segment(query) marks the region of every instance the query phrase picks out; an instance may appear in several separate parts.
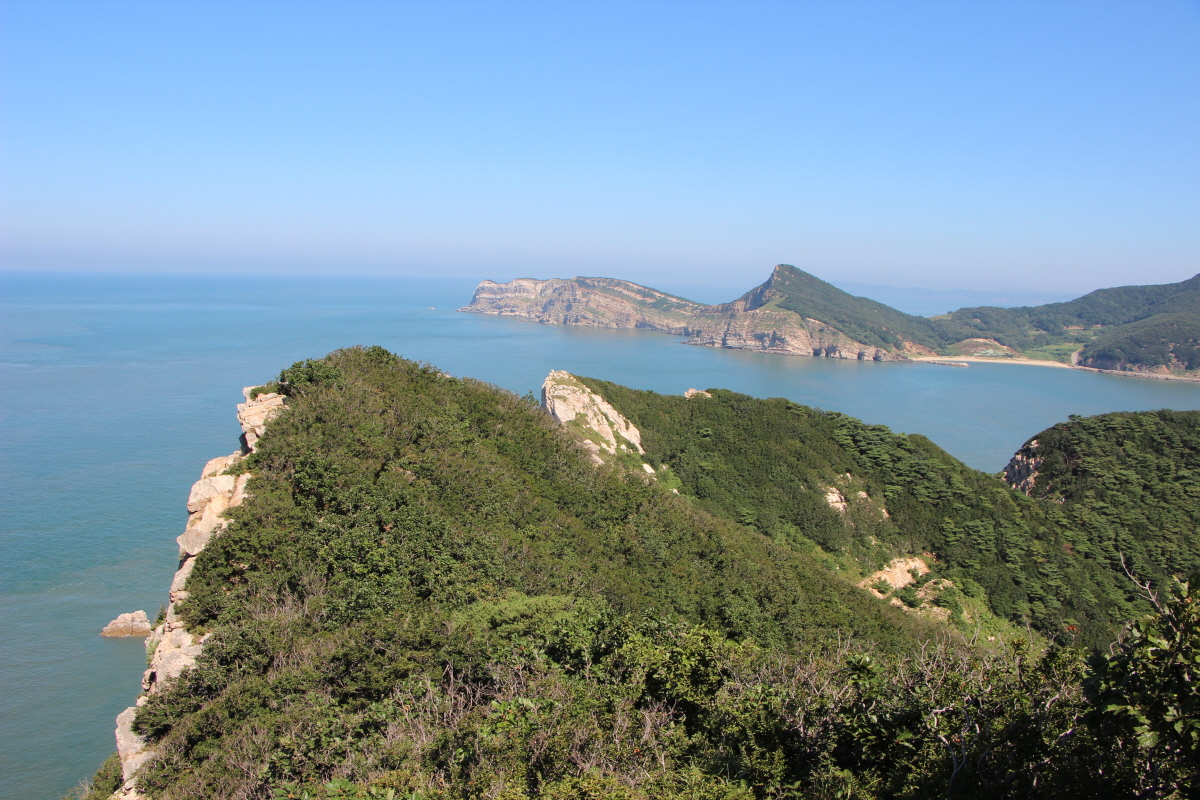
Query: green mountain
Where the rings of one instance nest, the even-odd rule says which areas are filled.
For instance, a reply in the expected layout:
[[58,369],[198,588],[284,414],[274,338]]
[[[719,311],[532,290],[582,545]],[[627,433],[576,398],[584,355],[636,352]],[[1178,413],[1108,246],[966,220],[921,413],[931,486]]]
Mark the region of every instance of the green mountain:
[[945,355],[1024,356],[1070,363],[1074,353],[1080,365],[1103,369],[1185,375],[1200,369],[1200,275],[1176,284],[1102,289],[1072,301],[1025,308],[970,307],[932,318],[909,315],[870,299],[853,296],[793,266],[780,263],[765,282],[731,303],[707,306],[619,279],[582,277],[549,280],[519,279],[506,284],[482,281],[465,311],[531,318],[539,322],[653,330],[687,337],[690,344],[791,354],[871,360],[904,360],[911,356]]
[[1200,572],[1200,412],[1162,410],[1153,412],[1115,413],[1063,422],[1038,434],[1018,452],[1006,471],[1010,481],[1035,498],[1051,502],[1060,508],[1075,552],[1123,572],[1126,566],[1139,578],[1161,584],[1171,575]]
[[[640,421],[651,454],[671,453],[672,465],[651,475],[618,463],[598,466],[571,432],[525,398],[369,347],[292,365],[270,389],[287,397],[252,453],[228,468],[250,476],[244,502],[225,512],[231,523],[202,548],[166,621],[198,638],[195,666],[168,680],[160,676],[135,711],[132,733],[145,738],[132,778],[115,757],[97,774],[87,798],[121,797],[481,800],[862,798],[1161,797],[1198,789],[1194,651],[1200,637],[1196,587],[1181,584],[1110,653],[1087,662],[1078,648],[1039,648],[1017,635],[989,643],[897,607],[838,575],[838,568],[935,545],[945,549],[943,575],[979,574],[978,590],[961,577],[964,597],[1043,569],[1069,587],[1084,576],[1055,530],[1057,503],[1024,496],[959,464],[921,437],[900,437],[840,415],[720,391],[707,398],[665,398],[589,380]],[[1013,543],[1037,555],[1027,562]]]
[[1068,343],[1081,350],[1079,363],[1103,368],[1160,371],[1190,371],[1199,368],[1195,354],[1197,335],[1200,330],[1200,274],[1175,284],[1121,287],[1097,290],[1072,301],[1025,308],[965,308],[934,319],[943,340],[948,343],[975,337],[991,339],[1021,352]]
[[471,303],[460,311],[523,317],[550,324],[565,324],[652,330],[686,337],[689,344],[799,355],[882,361],[906,360],[908,355],[933,355],[937,340],[935,325],[925,318],[911,316],[869,299],[855,297],[789,265],[777,265],[766,282],[732,302],[714,305],[696,303],[629,282],[608,278],[582,277],[546,280],[518,279],[504,285],[484,280],[476,290]]
[[1078,364],[1095,368],[1117,370],[1135,367],[1147,370],[1194,374],[1200,373],[1200,315],[1195,312],[1181,312],[1159,314],[1100,332],[1079,353]]
[[923,317],[910,315],[868,298],[854,296],[791,265],[781,264],[776,267],[768,281],[742,297],[750,311],[769,305],[796,313],[804,318],[818,320],[836,328],[855,340],[888,349],[900,351],[905,349],[904,342],[911,342],[935,350],[941,342],[937,326]]

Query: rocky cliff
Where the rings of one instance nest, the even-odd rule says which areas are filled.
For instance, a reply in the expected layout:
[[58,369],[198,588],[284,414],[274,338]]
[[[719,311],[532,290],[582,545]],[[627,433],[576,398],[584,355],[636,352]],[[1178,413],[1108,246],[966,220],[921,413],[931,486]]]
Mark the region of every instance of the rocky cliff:
[[256,442],[264,433],[268,422],[282,410],[285,398],[280,394],[266,393],[251,397],[253,386],[242,390],[247,402],[238,405],[237,417],[242,429],[242,448],[229,455],[212,459],[203,468],[200,479],[193,485],[187,501],[188,519],[184,533],[176,538],[180,549],[179,565],[170,585],[166,615],[153,630],[146,644],[149,660],[142,682],[143,693],[134,706],[125,709],[117,718],[116,737],[118,754],[121,762],[123,786],[112,796],[114,800],[138,800],[143,797],[137,789],[137,772],[156,754],[132,728],[137,709],[145,703],[148,696],[162,691],[195,663],[207,635],[199,636],[189,631],[177,613],[177,605],[188,598],[186,584],[194,566],[196,557],[227,524],[224,512],[244,501],[250,473],[246,472],[236,475],[225,474],[227,470],[255,449]]
[[768,281],[735,301],[717,305],[704,305],[629,282],[610,278],[581,277],[549,280],[519,279],[503,284],[484,280],[476,290],[471,303],[459,311],[531,318],[544,324],[567,324],[652,330],[687,337],[688,344],[799,355],[878,361],[906,360],[906,353],[932,355],[934,350],[899,338],[894,346],[879,346],[857,341],[832,324],[785,309],[778,304],[788,298],[779,285],[798,271],[787,265],[778,265]]
[[1021,450],[1017,451],[1003,471],[1003,479],[1013,488],[1029,496],[1033,496],[1043,459],[1038,452],[1039,442],[1036,438],[1029,441]]
[[[596,463],[605,463],[613,457],[625,454],[640,456],[644,454],[639,429],[608,403],[604,398],[590,390],[574,376],[565,371],[556,370],[549,373],[542,386],[542,404],[544,409],[560,423],[576,434],[581,443]],[[654,468],[644,462],[641,468],[650,474],[654,474]]]

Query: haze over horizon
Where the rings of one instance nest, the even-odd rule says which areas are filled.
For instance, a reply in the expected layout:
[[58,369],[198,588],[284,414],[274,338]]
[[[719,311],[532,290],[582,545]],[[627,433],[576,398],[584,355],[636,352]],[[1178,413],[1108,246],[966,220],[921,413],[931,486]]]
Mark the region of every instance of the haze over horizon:
[[1200,47],[1200,6],[1193,2],[987,2],[542,3],[212,2],[201,5],[6,0],[3,26],[5,86],[3,193],[4,269],[425,276],[471,279],[608,275],[716,302],[763,281],[774,263],[791,263],[836,285],[1079,295],[1101,287],[1181,281],[1200,271]]

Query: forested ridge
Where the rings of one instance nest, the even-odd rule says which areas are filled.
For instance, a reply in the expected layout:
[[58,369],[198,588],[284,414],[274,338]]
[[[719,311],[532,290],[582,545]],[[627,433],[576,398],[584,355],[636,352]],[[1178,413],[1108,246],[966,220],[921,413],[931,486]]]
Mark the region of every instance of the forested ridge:
[[961,309],[933,319],[946,343],[973,337],[989,338],[1017,350],[1028,350],[1066,343],[1078,345],[1080,363],[1101,368],[1119,368],[1124,366],[1159,367],[1185,371],[1200,368],[1200,360],[1196,355],[1196,344],[1200,330],[1200,275],[1172,284],[1118,287],[1098,290],[1071,301],[1032,307],[1008,308],[982,307]]
[[[584,382],[639,426],[650,463],[668,466],[683,491],[711,513],[747,524],[800,550],[843,554],[868,574],[897,556],[932,552],[934,569],[922,581],[946,578],[969,595],[984,598],[995,614],[1022,626],[1027,622],[1049,637],[1066,634],[1091,647],[1107,643],[1124,622],[1146,609],[1133,583],[1125,576],[1122,553],[1141,577],[1157,581],[1200,568],[1200,412],[1145,412],[1074,421],[1039,435],[1045,480],[1072,492],[1061,503],[1029,500],[997,477],[971,469],[922,436],[898,434],[839,413],[804,407],[781,398],[765,400],[711,388],[709,398],[656,394],[585,377]],[[825,498],[835,488],[848,500],[846,511],[835,510]],[[1071,484],[1058,470],[1067,459],[1072,462]],[[944,603],[963,621],[952,591]],[[1089,453],[1081,466],[1076,452]]]
[[791,265],[779,265],[769,282],[745,296],[751,298],[767,289],[780,294],[772,302],[779,308],[827,323],[859,342],[899,350],[906,340],[950,356],[958,352],[957,345],[971,339],[991,340],[1018,353],[1063,360],[1078,349],[1080,364],[1106,369],[1159,368],[1185,372],[1200,369],[1200,275],[1178,283],[1101,289],[1067,302],[1016,308],[984,307],[965,308],[932,318],[909,315],[867,298],[855,297]]
[[1060,506],[1068,527],[1077,532],[1074,549],[1115,564],[1123,560],[1142,578],[1160,582],[1173,574],[1186,574],[1200,570],[1200,411],[1163,410],[1151,412],[1121,412],[1070,420],[1039,433],[1022,451],[1037,461],[1037,470],[1029,494]]
[[[1195,583],[1161,584],[1140,603],[1122,596],[1142,621],[1100,651],[1012,636],[990,644],[895,609],[832,572],[817,550],[841,541],[850,553],[883,557],[856,529],[790,497],[780,469],[734,485],[721,465],[759,457],[730,446],[724,411],[649,434],[670,400],[605,385],[615,404],[638,400],[653,447],[683,446],[657,480],[616,465],[594,467],[568,432],[525,398],[372,348],[351,348],[282,371],[287,408],[238,468],[252,471],[248,500],[230,512],[232,524],[199,555],[181,611],[194,632],[210,633],[196,667],[140,708],[134,725],[159,754],[139,775],[139,791],[152,798],[697,798],[1183,797],[1196,791],[1200,724],[1195,703],[1197,612]],[[898,520],[921,520],[919,506],[954,507],[964,555],[946,569],[962,569],[981,553],[979,530],[1041,519],[1053,503],[1024,497],[960,466],[930,443],[782,401],[753,401],[771,407],[775,439],[800,431],[816,457],[787,464],[810,482],[845,469]],[[682,407],[745,411],[751,398],[720,393]],[[115,790],[111,763],[98,773],[90,799]],[[710,489],[688,488],[700,473],[711,475]],[[986,518],[987,505],[1004,506],[1002,517]]]

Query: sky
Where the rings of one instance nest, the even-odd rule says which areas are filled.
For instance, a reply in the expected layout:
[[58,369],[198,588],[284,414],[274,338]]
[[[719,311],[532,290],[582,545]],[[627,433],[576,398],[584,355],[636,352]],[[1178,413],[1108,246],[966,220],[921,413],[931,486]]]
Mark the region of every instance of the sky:
[[1038,290],[1078,294],[1105,286],[1173,282],[1200,273],[1200,3],[1159,0],[1116,2],[861,1],[606,2],[402,2],[7,0],[0,5],[0,228],[5,269],[428,276],[495,279],[605,275],[662,287],[753,286],[782,261],[832,281],[937,289]]

